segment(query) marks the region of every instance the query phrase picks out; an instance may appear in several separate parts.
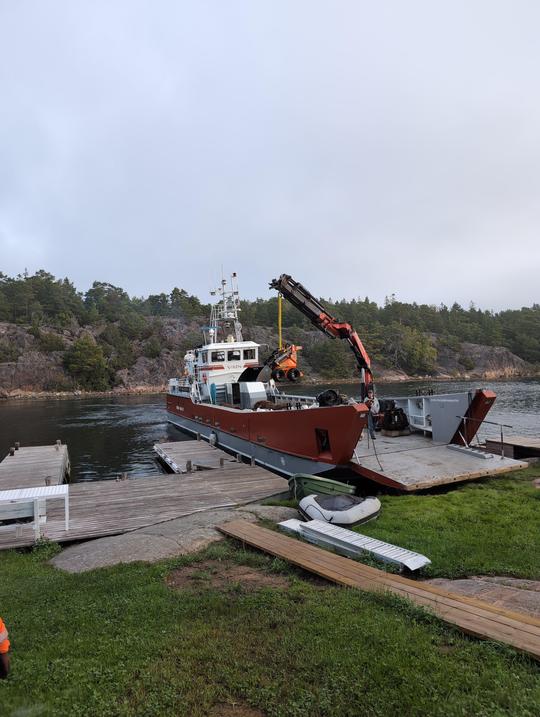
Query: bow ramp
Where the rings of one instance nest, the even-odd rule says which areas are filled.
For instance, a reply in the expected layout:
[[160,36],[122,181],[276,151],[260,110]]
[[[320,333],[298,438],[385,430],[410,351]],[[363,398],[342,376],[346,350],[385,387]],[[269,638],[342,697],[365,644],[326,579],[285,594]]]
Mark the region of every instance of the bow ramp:
[[379,434],[374,442],[366,436],[358,443],[350,465],[354,471],[364,477],[384,485],[404,491],[415,491],[442,485],[498,475],[528,467],[525,462],[512,459],[466,447],[447,443],[435,443],[431,436],[425,436],[418,432],[407,435],[390,437]]

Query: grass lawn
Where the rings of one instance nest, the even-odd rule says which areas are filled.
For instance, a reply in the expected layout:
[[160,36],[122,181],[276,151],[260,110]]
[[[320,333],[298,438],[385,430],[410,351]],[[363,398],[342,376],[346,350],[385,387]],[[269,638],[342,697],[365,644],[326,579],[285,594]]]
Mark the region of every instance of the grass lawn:
[[[381,715],[537,715],[540,702],[540,672],[538,664],[506,647],[469,638],[403,600],[336,587],[322,587],[282,562],[224,541],[197,555],[151,565],[133,564],[76,575],[63,574],[45,563],[47,547],[29,553],[9,552],[0,553],[0,610],[13,637],[12,676],[0,685],[0,716],[7,715],[102,715],[183,715],[190,717],[236,713],[215,711],[215,705],[240,703],[270,717]],[[439,495],[384,497],[381,519],[369,527],[369,533],[424,552],[433,559],[433,575],[452,576],[483,572],[540,578],[540,491],[529,487],[533,475],[540,475],[540,467],[518,476],[470,485]],[[222,590],[210,587],[171,589],[164,580],[173,568],[207,559],[251,565],[265,572],[289,576],[290,588],[265,587],[254,592],[234,583]]]
[[424,576],[453,578],[482,574],[503,575],[534,579],[540,579],[540,490],[532,486],[533,479],[540,477],[540,464],[502,478],[461,484],[448,491],[432,494],[379,496],[382,504],[381,516],[375,521],[359,527],[358,532],[425,554],[433,563],[422,572]]

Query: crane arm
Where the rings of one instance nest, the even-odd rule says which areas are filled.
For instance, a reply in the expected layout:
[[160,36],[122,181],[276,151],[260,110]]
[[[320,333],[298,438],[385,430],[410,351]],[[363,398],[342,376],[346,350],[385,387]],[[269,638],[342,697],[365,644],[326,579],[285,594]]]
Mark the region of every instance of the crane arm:
[[373,382],[370,359],[357,333],[349,323],[340,322],[332,316],[320,302],[301,284],[285,273],[278,278],[271,281],[270,287],[276,290],[311,321],[311,323],[328,336],[332,338],[338,338],[346,340],[354,354],[361,374],[361,398],[364,399]]

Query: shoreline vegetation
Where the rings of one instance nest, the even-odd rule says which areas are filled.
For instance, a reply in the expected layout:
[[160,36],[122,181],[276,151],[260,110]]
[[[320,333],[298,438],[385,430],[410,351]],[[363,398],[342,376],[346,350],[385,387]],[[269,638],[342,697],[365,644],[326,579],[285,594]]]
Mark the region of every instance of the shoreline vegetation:
[[[104,391],[81,390],[65,391],[37,391],[19,390],[12,393],[0,392],[0,406],[3,401],[28,401],[52,399],[86,399],[104,397],[139,396],[146,395],[165,395],[167,391],[167,385],[151,385],[128,388],[120,387]],[[376,385],[383,385],[391,383],[428,383],[435,384],[444,382],[475,381],[492,381],[497,382],[529,380],[539,379],[539,372],[530,375],[508,376],[503,375],[486,377],[478,376],[471,376],[466,374],[455,376],[407,376],[380,378],[376,379]],[[295,385],[315,387],[332,384],[359,385],[359,378],[348,378],[304,380]],[[286,388],[294,388],[295,384],[286,384]]]
[[[130,296],[121,288],[97,280],[87,292],[79,292],[67,278],[61,280],[42,270],[32,275],[6,276],[0,272],[0,398],[46,396],[107,395],[156,392],[166,386],[169,377],[181,373],[185,351],[201,344],[201,331],[208,321],[210,306],[177,286],[171,292],[141,297]],[[479,380],[483,381],[540,376],[540,304],[497,313],[455,303],[450,307],[401,302],[392,294],[381,307],[366,297],[347,300],[320,299],[330,313],[354,326],[370,354],[377,383],[396,381]],[[329,340],[292,306],[283,306],[283,340],[301,347],[300,366],[305,375],[304,384],[354,383],[358,380],[355,359],[346,342]],[[261,344],[261,358],[269,355],[278,344],[277,325],[277,297],[241,301],[241,317],[245,338]]]

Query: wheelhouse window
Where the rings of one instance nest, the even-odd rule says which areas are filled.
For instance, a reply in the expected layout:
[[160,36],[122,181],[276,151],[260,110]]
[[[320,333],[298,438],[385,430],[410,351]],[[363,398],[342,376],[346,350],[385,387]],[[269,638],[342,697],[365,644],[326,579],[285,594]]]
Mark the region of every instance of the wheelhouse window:
[[245,360],[255,360],[256,358],[256,350],[252,348],[250,349],[244,349],[243,353],[244,359]]
[[239,350],[230,350],[228,351],[227,360],[230,361],[240,361],[241,357],[241,351]]
[[225,361],[225,352],[223,351],[215,351],[211,352],[211,361],[214,362],[221,362]]
[[205,364],[208,362],[208,353],[209,352],[205,351],[201,353],[201,361],[204,365]]

